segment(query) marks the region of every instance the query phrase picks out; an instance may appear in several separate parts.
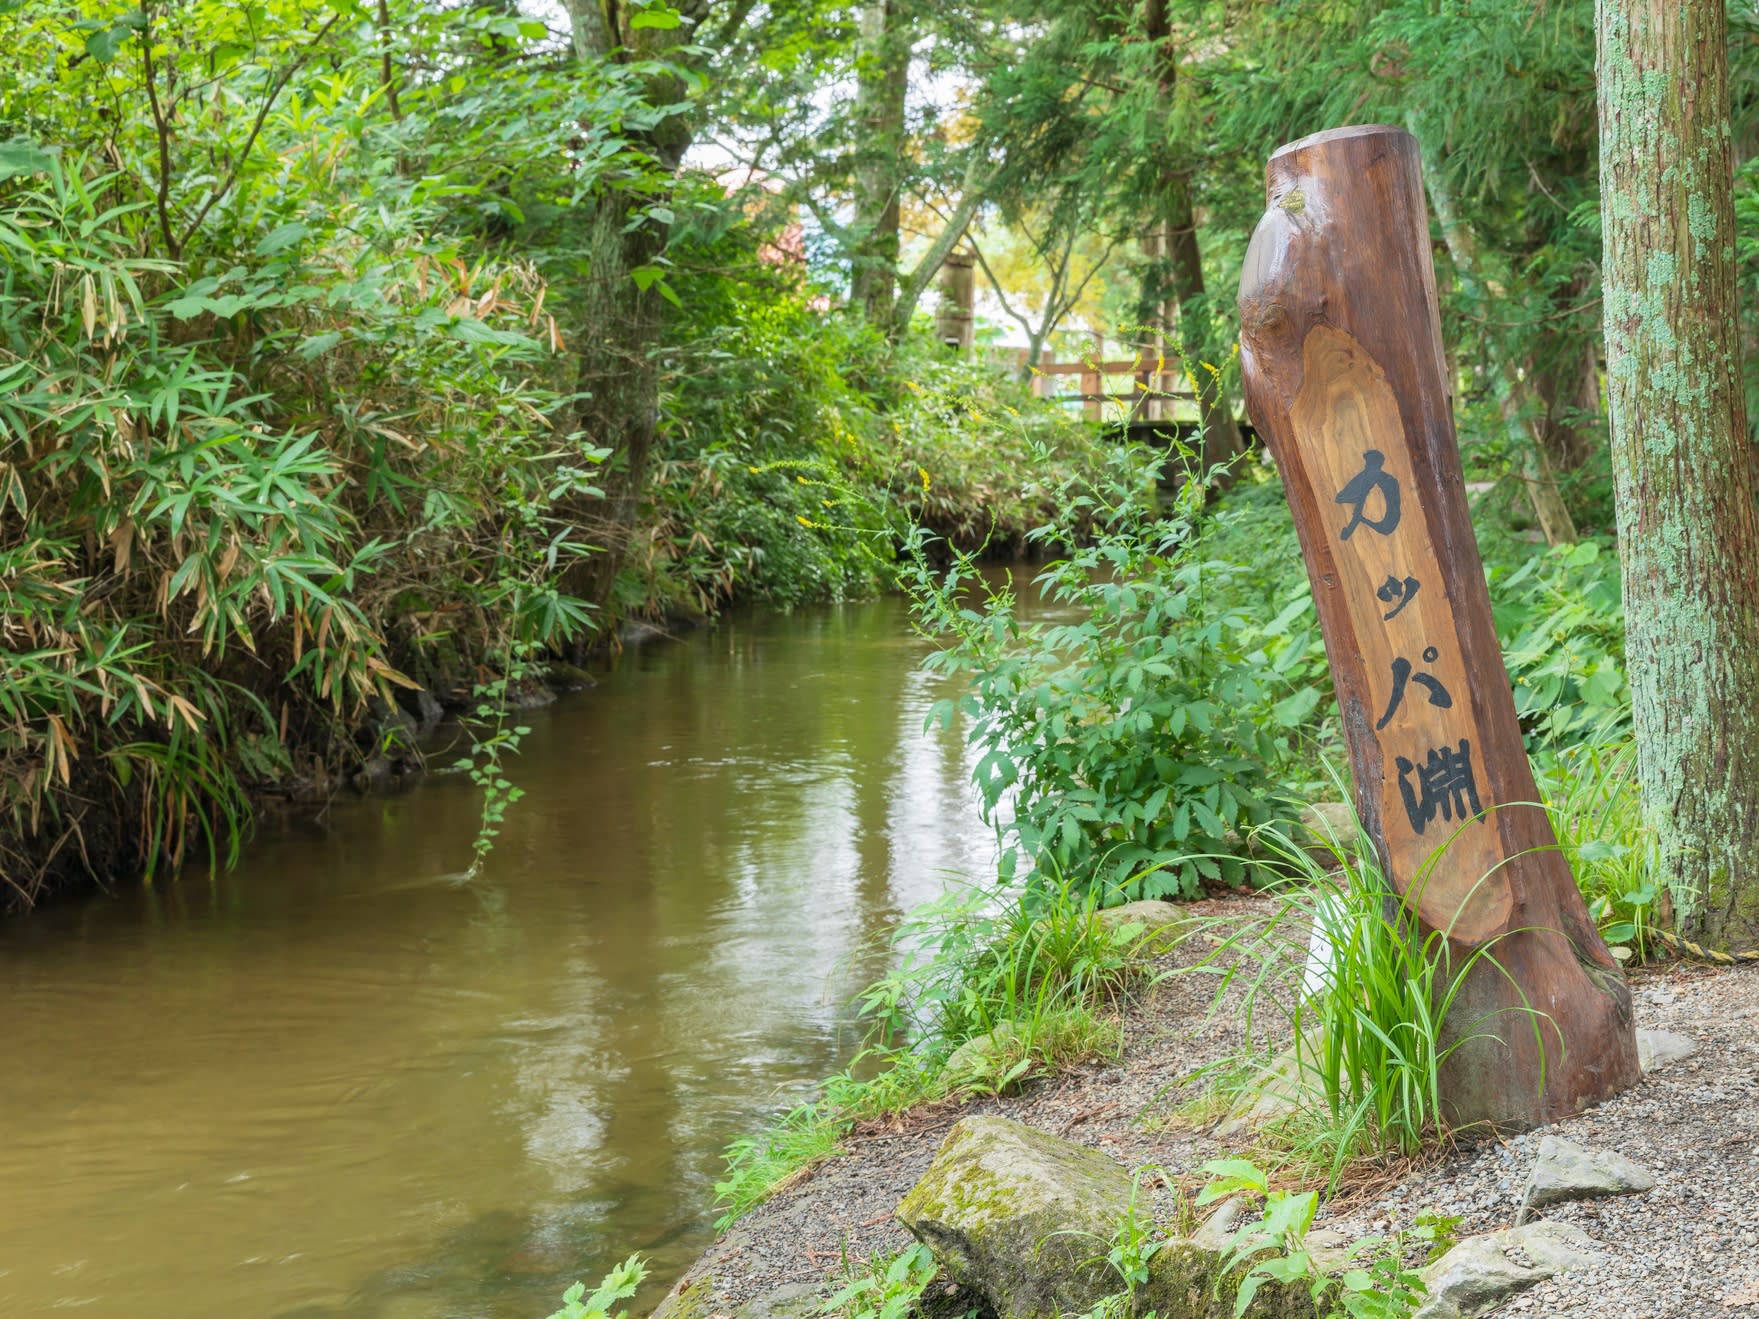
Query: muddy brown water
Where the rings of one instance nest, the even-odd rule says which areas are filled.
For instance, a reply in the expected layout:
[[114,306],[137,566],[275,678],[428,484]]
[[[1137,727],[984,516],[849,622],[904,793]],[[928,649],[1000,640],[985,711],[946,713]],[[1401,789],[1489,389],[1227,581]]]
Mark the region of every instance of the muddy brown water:
[[545,1319],[567,1284],[639,1251],[663,1285],[710,1240],[722,1149],[846,1061],[857,1043],[847,1000],[885,961],[872,942],[954,877],[993,874],[994,837],[978,816],[960,729],[922,731],[936,688],[900,601],[884,600],[777,614],[744,614],[690,637],[633,651],[596,688],[538,712],[512,776],[525,790],[482,877],[461,884],[478,810],[469,782],[442,776],[397,797],[335,804],[324,817],[259,836],[238,869],[50,910],[0,928],[0,1317],[82,1310],[147,1319]]

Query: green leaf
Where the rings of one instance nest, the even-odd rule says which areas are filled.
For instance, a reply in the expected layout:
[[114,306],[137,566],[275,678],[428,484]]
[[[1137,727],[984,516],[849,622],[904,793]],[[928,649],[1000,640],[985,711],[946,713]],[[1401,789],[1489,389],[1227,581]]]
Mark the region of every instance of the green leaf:
[[1281,727],[1293,728],[1301,725],[1319,704],[1320,694],[1317,688],[1310,687],[1301,689],[1273,705],[1273,717]]
[[40,173],[49,170],[53,163],[53,158],[35,143],[26,138],[15,138],[0,145],[0,181],[20,175]]
[[295,348],[297,354],[302,360],[309,361],[313,360],[337,345],[342,340],[342,335],[338,330],[304,337]]
[[113,25],[90,33],[84,42],[86,53],[99,62],[107,64],[114,59],[122,43],[145,27],[145,18],[141,11],[135,10],[125,14]]
[[279,226],[263,237],[256,246],[256,254],[266,256],[280,252],[294,246],[312,232],[310,226],[296,222]]
[[658,29],[669,30],[678,28],[682,22],[681,15],[675,10],[668,8],[642,10],[632,15],[629,25],[630,30]]

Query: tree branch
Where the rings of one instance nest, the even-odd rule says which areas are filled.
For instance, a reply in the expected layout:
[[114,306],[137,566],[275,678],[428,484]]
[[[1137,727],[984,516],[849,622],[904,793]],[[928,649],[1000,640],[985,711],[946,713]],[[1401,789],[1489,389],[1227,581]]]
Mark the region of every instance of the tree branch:
[[158,160],[155,203],[160,229],[171,259],[180,259],[181,245],[176,239],[169,212],[169,194],[171,171],[169,129],[157,92],[156,70],[153,58],[153,34],[150,5],[143,3],[140,39],[143,53],[144,74],[150,110],[156,135]]
[[179,250],[193,237],[215,204],[228,194],[236,182],[243,165],[255,143],[278,96],[292,77],[316,51],[318,46],[343,16],[338,11],[321,27],[300,53],[282,72],[270,86],[246,140],[231,164],[228,174],[218,189],[211,193],[185,231]]
[[979,167],[985,163],[981,153],[975,149],[966,170],[959,202],[937,238],[911,272],[901,280],[893,308],[892,321],[894,326],[906,325],[924,289],[962,236],[984,200],[993,175],[992,170],[979,179]]
[[1031,341],[1036,337],[1032,323],[1021,313],[1014,310],[997,277],[987,261],[975,236],[968,236],[968,240],[980,266],[989,282],[1003,311],[1021,327]]

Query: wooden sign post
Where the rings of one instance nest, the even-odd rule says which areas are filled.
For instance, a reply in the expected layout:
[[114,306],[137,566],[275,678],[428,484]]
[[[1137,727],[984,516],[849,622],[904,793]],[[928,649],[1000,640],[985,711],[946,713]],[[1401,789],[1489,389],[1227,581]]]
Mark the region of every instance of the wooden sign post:
[[1248,407],[1282,474],[1316,600],[1349,748],[1359,815],[1377,845],[1386,875],[1423,930],[1445,932],[1456,966],[1481,947],[1447,1020],[1451,1039],[1464,1041],[1444,1068],[1442,1100],[1450,1121],[1519,1125],[1549,1122],[1620,1092],[1639,1078],[1629,990],[1589,916],[1539,800],[1517,720],[1467,506],[1453,425],[1417,143],[1399,127],[1369,126],[1323,132],[1279,149],[1268,164],[1268,207],[1250,243],[1239,296],[1244,380]]

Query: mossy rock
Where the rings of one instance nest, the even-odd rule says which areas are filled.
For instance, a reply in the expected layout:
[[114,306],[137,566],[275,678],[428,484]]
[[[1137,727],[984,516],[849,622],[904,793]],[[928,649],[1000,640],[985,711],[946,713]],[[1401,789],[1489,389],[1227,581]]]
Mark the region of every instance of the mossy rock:
[[[1247,1270],[1238,1268],[1232,1278],[1221,1278],[1221,1253],[1217,1246],[1200,1238],[1175,1240],[1162,1247],[1149,1264],[1149,1279],[1136,1297],[1136,1314],[1156,1313],[1159,1319],[1233,1319],[1239,1278]],[[1258,1289],[1246,1313],[1246,1319],[1315,1319],[1316,1313],[1307,1289],[1268,1282]]]
[[1143,927],[1137,945],[1145,952],[1152,955],[1169,950],[1178,942],[1187,915],[1178,904],[1164,900],[1144,899],[1100,911],[1097,919],[1108,932],[1115,932],[1126,927]]
[[1122,1166],[1104,1154],[1005,1118],[982,1116],[963,1119],[954,1126],[929,1169],[900,1205],[896,1214],[906,1227],[933,1251],[950,1276],[988,1299],[1002,1319],[1048,1319],[1068,1312],[1082,1313],[1116,1289],[1117,1277],[1105,1261],[1113,1234],[1130,1205],[1131,1179]]

